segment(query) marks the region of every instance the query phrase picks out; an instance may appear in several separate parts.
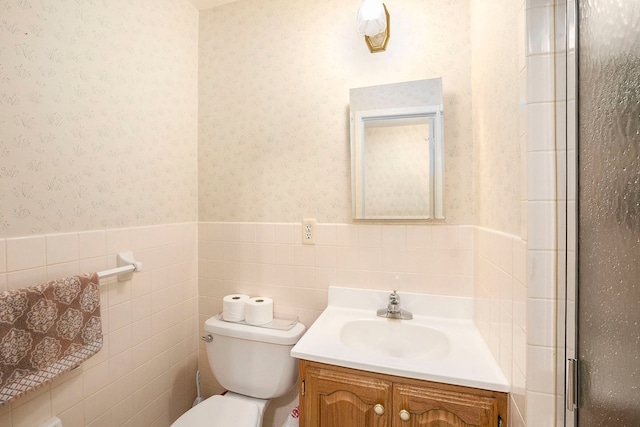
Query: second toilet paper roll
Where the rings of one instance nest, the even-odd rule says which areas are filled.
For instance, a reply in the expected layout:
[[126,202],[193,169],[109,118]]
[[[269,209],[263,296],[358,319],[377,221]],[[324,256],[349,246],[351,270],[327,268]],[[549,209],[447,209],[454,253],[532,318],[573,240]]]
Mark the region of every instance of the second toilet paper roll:
[[245,320],[247,324],[254,325],[263,325],[269,323],[273,320],[273,301],[271,298],[263,297],[255,297],[248,300],[245,305]]
[[231,322],[239,322],[245,319],[245,304],[251,298],[247,295],[241,294],[233,294],[223,297],[223,320]]

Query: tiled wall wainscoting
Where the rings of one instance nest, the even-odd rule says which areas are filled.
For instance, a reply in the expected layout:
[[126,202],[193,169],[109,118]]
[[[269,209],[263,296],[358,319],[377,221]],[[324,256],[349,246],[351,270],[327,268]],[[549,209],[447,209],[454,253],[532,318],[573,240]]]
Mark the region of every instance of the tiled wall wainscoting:
[[101,287],[101,313],[103,321],[104,343],[102,350],[75,370],[65,374],[51,383],[0,409],[0,425],[4,427],[35,427],[52,416],[58,416],[66,427],[167,426],[190,407],[195,397],[194,379],[197,366],[197,224],[193,222],[153,226],[34,236],[21,238],[0,239],[0,290],[13,289],[63,277],[115,267],[117,252],[131,250],[137,260],[143,262],[143,272],[135,273],[131,281],[119,282],[114,278],[103,279]]
[[298,316],[309,327],[327,304],[327,290],[329,286],[353,287],[446,295],[473,296],[473,227],[465,226],[317,224],[316,245],[302,245],[302,225],[291,223],[203,223],[199,230],[199,287],[201,324],[207,317],[220,311],[223,295],[238,292],[273,297],[276,312],[290,313]]
[[[116,253],[130,249],[145,268],[129,282],[119,283],[114,278],[105,280],[101,292],[105,339],[104,349],[74,372],[0,410],[0,425],[14,427],[33,426],[53,415],[61,416],[65,426],[166,426],[190,407],[195,397],[194,376],[198,364],[203,374],[203,393],[205,397],[221,391],[210,372],[203,343],[198,348],[198,335],[206,318],[221,311],[223,295],[241,293],[273,297],[277,313],[296,315],[309,327],[326,306],[329,285],[474,297],[477,325],[513,387],[512,406],[514,425],[524,425],[524,386],[527,369],[526,352],[527,287],[526,242],[517,237],[474,226],[423,225],[317,224],[316,245],[302,245],[302,225],[291,223],[208,223],[204,222],[50,235],[0,240],[0,289],[11,289],[82,272],[97,271],[115,266]],[[280,426],[298,398],[295,390],[271,404],[264,419],[267,426]]]
[[[297,315],[308,328],[327,305],[327,290],[330,285],[408,292],[475,297],[478,325],[507,377],[518,384],[517,403],[524,417],[525,344],[526,294],[526,242],[516,237],[473,226],[423,225],[317,224],[316,245],[302,245],[302,229],[300,224],[201,222],[199,228],[199,322],[201,330],[205,319],[222,311],[222,299],[226,294],[239,293],[274,298],[275,312]],[[265,426],[280,426],[296,400],[295,392],[271,403],[265,418]],[[201,343],[199,357],[205,397],[221,391],[208,367],[205,345]]]
[[525,392],[527,337],[526,321],[527,317],[527,242],[518,237],[476,226],[474,236],[474,316],[476,324],[511,385],[510,419],[513,426],[524,426],[526,417],[525,406]]

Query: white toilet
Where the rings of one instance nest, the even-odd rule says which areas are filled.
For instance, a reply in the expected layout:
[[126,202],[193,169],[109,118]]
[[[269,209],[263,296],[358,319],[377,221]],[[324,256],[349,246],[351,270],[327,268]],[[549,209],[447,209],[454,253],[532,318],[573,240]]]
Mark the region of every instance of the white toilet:
[[290,356],[290,351],[304,333],[306,327],[301,323],[296,323],[290,330],[279,330],[222,321],[217,315],[206,320],[204,328],[212,340],[206,344],[208,359],[214,375],[221,386],[229,391],[223,396],[219,395],[210,397],[188,411],[172,424],[173,427],[261,427],[264,413],[270,399],[279,397],[289,392],[297,384],[298,372],[298,360]]

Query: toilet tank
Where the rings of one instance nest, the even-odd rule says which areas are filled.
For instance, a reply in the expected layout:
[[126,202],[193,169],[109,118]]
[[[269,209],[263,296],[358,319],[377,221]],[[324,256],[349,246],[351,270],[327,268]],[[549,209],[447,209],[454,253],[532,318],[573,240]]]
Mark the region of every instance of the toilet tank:
[[289,392],[297,382],[298,374],[298,361],[290,355],[291,349],[304,334],[305,328],[303,324],[297,322],[290,330],[280,330],[223,321],[217,315],[206,320],[204,330],[213,337],[212,341],[206,344],[209,363],[213,373],[220,385],[230,391],[248,396],[264,399],[277,398]]

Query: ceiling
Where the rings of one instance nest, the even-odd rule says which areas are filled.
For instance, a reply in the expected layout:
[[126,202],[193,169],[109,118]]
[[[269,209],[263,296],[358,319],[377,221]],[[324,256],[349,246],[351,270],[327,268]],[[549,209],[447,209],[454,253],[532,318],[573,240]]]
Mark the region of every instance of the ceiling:
[[196,8],[200,10],[212,8],[220,5],[232,2],[237,0],[189,0]]

